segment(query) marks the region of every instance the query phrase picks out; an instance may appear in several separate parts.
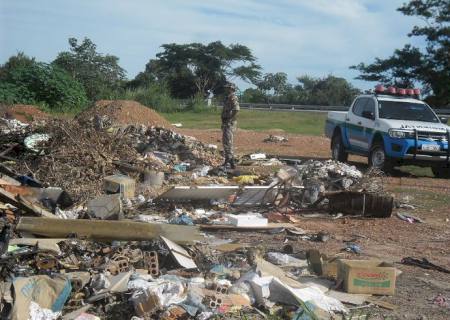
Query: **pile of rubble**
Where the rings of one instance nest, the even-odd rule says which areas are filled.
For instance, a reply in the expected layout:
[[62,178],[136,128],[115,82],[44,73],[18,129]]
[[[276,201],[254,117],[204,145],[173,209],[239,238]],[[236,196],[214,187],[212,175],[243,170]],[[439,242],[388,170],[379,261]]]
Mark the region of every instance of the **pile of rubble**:
[[[220,161],[216,148],[166,129],[140,124],[119,125],[101,116],[90,119],[82,118],[71,121],[55,120],[29,125],[5,119],[0,120],[0,132],[14,136],[14,143],[3,141],[0,155],[4,161],[0,166],[0,311],[1,319],[171,319],[209,319],[219,315],[225,318],[241,317],[264,319],[271,315],[285,318],[312,319],[345,316],[350,312],[350,305],[365,305],[372,294],[392,294],[393,288],[371,284],[368,291],[356,292],[351,288],[348,269],[354,266],[347,259],[351,254],[328,258],[315,250],[297,253],[288,250],[268,251],[213,235],[212,230],[223,230],[284,232],[311,240],[317,238],[298,227],[295,217],[311,211],[371,216],[383,202],[382,212],[392,211],[392,197],[365,188],[373,181],[373,175],[364,175],[354,167],[331,161],[307,161],[283,168],[271,176],[241,175],[216,167]],[[394,277],[396,270],[390,264],[363,264],[359,266]],[[158,190],[156,197],[142,192],[149,185]],[[182,176],[189,185],[169,185]],[[280,230],[275,213],[287,221]]]
[[[3,123],[2,130],[2,136],[7,137],[8,142],[3,145],[8,154],[2,154],[4,159],[14,161],[11,165],[16,171],[53,186],[59,186],[71,194],[75,200],[86,200],[102,192],[102,178],[120,172],[124,172],[139,180],[143,180],[145,173],[155,170],[163,172],[170,172],[177,163],[185,163],[193,167],[207,165],[214,165],[220,162],[216,149],[205,145],[193,138],[175,133],[167,129],[143,126],[111,127],[97,131],[93,123],[61,120],[48,121],[42,125],[32,126],[13,120],[0,119]],[[28,139],[30,143],[26,149]]]
[[163,117],[149,107],[147,107],[135,101],[125,100],[101,100],[96,102],[94,106],[84,111],[76,117],[81,122],[92,122],[95,118],[100,119],[105,123],[108,123],[114,125],[142,125],[150,127],[152,126],[172,129],[172,125]]

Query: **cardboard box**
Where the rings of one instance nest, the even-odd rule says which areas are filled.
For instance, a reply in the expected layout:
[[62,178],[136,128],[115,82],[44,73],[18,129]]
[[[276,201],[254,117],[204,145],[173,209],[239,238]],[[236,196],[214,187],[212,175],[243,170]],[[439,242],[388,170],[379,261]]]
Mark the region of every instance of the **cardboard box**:
[[373,294],[384,295],[393,295],[395,292],[395,286],[397,270],[392,264],[377,260],[352,260],[340,259],[338,262],[338,268],[337,281],[343,283],[344,291],[351,293]]
[[108,176],[104,178],[104,190],[108,193],[113,193],[111,194],[119,193],[125,198],[135,198],[135,180],[127,176],[123,175],[111,175],[113,176]]
[[320,276],[332,279],[337,279],[337,257],[329,257],[315,249],[310,249],[307,253],[308,263],[313,272]]

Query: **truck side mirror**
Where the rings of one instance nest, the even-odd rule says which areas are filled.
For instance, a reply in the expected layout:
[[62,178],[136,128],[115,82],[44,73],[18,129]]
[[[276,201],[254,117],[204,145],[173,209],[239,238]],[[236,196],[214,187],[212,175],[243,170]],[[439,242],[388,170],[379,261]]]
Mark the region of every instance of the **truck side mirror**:
[[362,113],[362,117],[373,120],[375,119],[375,116],[373,112],[369,111],[365,110],[367,111],[363,111]]
[[447,124],[449,119],[447,118],[449,117],[439,117],[439,118],[441,122],[441,123],[446,124]]

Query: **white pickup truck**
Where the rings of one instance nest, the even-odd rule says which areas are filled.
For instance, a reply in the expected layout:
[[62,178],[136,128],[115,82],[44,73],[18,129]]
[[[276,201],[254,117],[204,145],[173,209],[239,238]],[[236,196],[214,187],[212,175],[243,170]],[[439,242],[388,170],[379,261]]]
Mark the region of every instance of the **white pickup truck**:
[[416,89],[398,89],[391,87],[387,89],[381,86],[377,86],[373,94],[360,95],[355,99],[347,112],[329,112],[325,128],[326,136],[331,139],[331,148],[332,158],[339,161],[345,162],[350,154],[354,154],[368,157],[369,165],[388,172],[395,166],[408,164],[431,167],[435,176],[443,178],[450,178],[450,151],[449,147],[450,133],[450,127],[446,125],[447,119],[438,117],[434,111],[424,102],[418,99],[420,92]]

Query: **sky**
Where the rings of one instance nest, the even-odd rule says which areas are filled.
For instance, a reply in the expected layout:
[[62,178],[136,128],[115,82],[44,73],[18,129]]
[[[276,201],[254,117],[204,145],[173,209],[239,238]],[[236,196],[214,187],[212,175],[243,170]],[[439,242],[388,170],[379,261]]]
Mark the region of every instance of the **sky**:
[[40,61],[51,62],[59,52],[69,50],[68,37],[81,38],[88,37],[96,44],[99,52],[117,55],[120,59],[120,64],[127,72],[127,77],[132,78],[139,72],[144,70],[145,64],[161,50],[161,44],[170,43],[210,42],[219,40],[226,44],[239,43],[248,46],[256,57],[264,72],[286,72],[291,83],[295,83],[296,77],[306,74],[317,77],[332,75],[346,78],[359,88],[368,89],[374,84],[353,79],[359,74],[348,66],[362,62],[372,62],[375,57],[388,57],[396,49],[411,41],[407,36],[413,25],[420,23],[417,18],[407,17],[395,10],[406,0],[162,0],[0,0],[0,63],[4,63],[10,56],[22,51]]

